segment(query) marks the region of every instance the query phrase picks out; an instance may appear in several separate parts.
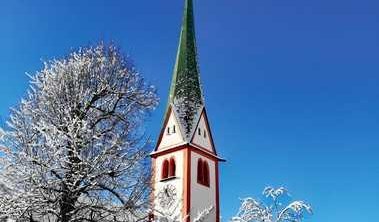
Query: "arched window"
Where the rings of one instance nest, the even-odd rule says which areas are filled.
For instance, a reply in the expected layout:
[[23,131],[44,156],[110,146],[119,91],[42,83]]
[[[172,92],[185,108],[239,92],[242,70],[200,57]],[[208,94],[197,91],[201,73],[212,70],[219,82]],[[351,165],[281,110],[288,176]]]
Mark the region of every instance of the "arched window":
[[209,187],[210,185],[209,170],[209,166],[207,162],[205,160],[203,163],[203,173],[204,181],[204,185]]
[[169,162],[168,160],[164,160],[162,166],[161,179],[165,179],[168,178],[169,170]]
[[197,179],[198,183],[203,184],[203,163],[202,159],[198,159],[197,172]]
[[169,172],[169,177],[175,177],[176,173],[176,168],[175,159],[173,158],[170,159]]
[[198,161],[197,175],[197,179],[198,183],[209,187],[210,185],[210,179],[209,166],[207,162],[208,161],[203,161],[203,160],[199,158]]

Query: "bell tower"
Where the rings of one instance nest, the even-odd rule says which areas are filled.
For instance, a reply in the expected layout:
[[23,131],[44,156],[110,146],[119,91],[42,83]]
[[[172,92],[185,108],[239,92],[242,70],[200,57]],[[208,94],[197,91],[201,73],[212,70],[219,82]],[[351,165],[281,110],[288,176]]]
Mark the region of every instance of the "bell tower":
[[152,181],[152,199],[153,211],[156,218],[163,215],[182,221],[192,222],[202,212],[207,212],[206,222],[219,222],[220,215],[219,182],[219,162],[223,160],[217,155],[207,114],[200,81],[200,76],[197,55],[193,7],[193,0],[185,0],[184,13],[177,56],[172,79],[166,111],[164,115],[164,121],[155,150],[151,153],[153,174]]

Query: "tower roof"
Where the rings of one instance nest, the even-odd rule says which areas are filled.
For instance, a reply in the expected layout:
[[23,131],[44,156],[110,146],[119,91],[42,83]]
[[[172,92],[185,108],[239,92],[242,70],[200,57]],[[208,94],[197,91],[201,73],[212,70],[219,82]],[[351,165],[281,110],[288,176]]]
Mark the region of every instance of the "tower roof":
[[191,134],[197,117],[200,112],[204,104],[203,96],[200,81],[200,75],[197,58],[197,54],[194,19],[193,6],[193,0],[185,0],[184,14],[183,19],[176,61],[171,84],[168,104],[172,105],[177,114],[184,132],[188,136]]

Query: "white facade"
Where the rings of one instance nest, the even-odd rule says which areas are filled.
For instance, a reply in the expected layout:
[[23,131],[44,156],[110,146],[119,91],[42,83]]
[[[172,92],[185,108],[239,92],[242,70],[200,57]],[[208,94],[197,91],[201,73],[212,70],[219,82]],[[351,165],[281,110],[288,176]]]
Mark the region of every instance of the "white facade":
[[[191,187],[191,221],[201,212],[206,209],[213,207],[212,211],[204,222],[216,222],[216,207],[217,201],[216,203],[217,194],[216,185],[217,187],[216,180],[216,166],[215,162],[195,152],[191,152],[191,184],[190,189]],[[197,164],[199,158],[208,162],[209,167],[210,181],[210,186],[208,187],[198,183],[197,180]]]
[[[190,211],[190,221],[194,221],[195,217],[204,210],[213,207],[213,209],[204,222],[216,222],[216,209],[220,206],[217,206],[217,198],[218,192],[217,187],[218,183],[216,175],[217,167],[215,161],[193,151],[190,152],[189,162],[185,161],[186,155],[185,156],[186,149],[183,149],[158,156],[155,160],[154,175],[153,183],[154,207],[156,212],[162,212],[167,215],[178,215],[182,218],[188,215],[183,215],[185,205],[183,204],[187,201],[189,201]],[[160,205],[159,193],[168,185],[174,185],[177,195],[176,201],[172,207],[168,209],[161,206]],[[201,157],[202,161],[206,161],[209,166],[209,187],[205,185],[198,183],[197,178],[198,177],[197,173],[198,161]],[[163,161],[171,159],[174,158],[176,163],[176,173],[175,178],[170,178],[162,180],[162,171]],[[189,189],[189,198],[184,194],[188,191],[185,189]],[[185,186],[189,181],[189,187]],[[189,176],[185,173],[190,171]]]
[[195,132],[194,131],[194,136],[192,142],[194,144],[202,148],[204,148],[210,152],[213,152],[213,147],[211,139],[211,135],[209,130],[208,125],[206,121],[205,115],[203,112],[200,118],[198,125]]
[[171,109],[170,114],[168,120],[163,133],[162,136],[160,143],[158,147],[158,150],[162,150],[182,144],[184,141],[178,122],[173,111]]
[[[155,162],[153,182],[154,207],[156,211],[165,213],[166,214],[171,214],[178,215],[180,214],[182,218],[181,210],[183,207],[183,196],[184,190],[183,186],[184,182],[184,172],[185,168],[184,159],[184,152],[181,150],[174,152],[170,153],[160,156],[155,159]],[[169,184],[175,187],[177,195],[176,200],[171,209],[165,209],[160,206],[159,199],[159,193]],[[162,174],[161,176],[162,171],[163,161],[172,158],[172,156],[175,160],[176,164],[176,173],[175,178],[171,178],[167,180],[162,180]]]

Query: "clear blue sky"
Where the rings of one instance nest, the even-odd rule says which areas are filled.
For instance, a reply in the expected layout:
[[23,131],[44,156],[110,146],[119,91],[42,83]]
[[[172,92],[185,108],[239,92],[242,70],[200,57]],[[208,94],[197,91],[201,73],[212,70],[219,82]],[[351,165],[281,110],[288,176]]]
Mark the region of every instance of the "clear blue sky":
[[[200,65],[207,106],[215,140],[219,153],[228,160],[221,168],[221,189],[222,215],[228,219],[236,210],[240,198],[251,195],[258,196],[265,185],[286,185],[292,192],[294,197],[304,199],[312,203],[316,214],[308,221],[331,222],[379,221],[379,38],[379,2],[375,0],[207,0],[195,0]],[[64,0],[59,1],[37,0],[1,0],[0,5],[0,114],[6,120],[9,108],[17,103],[26,90],[28,82],[25,72],[33,73],[41,67],[41,60],[64,56],[73,48],[104,40],[112,40],[134,59],[137,66],[151,83],[158,87],[162,102],[149,121],[148,132],[153,136],[157,136],[167,95],[177,47],[182,13],[183,0],[154,1],[150,0]]]

